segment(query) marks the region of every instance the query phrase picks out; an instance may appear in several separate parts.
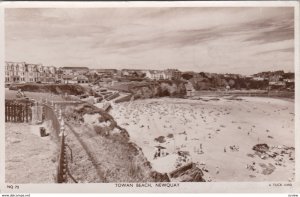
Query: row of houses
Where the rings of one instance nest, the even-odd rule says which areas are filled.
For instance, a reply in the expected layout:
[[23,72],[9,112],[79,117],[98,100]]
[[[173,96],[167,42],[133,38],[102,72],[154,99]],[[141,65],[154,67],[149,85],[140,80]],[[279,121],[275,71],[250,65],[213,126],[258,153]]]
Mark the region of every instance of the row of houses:
[[255,81],[267,81],[270,87],[294,87],[295,80],[294,77],[294,73],[286,73],[283,71],[272,71],[274,72],[268,71],[270,72],[264,72],[258,73],[249,77]]
[[149,70],[127,69],[118,70],[116,69],[90,69],[87,67],[62,67],[58,68],[53,66],[44,66],[41,64],[29,64],[25,62],[5,62],[5,83],[24,83],[28,82],[43,83],[88,83],[89,79],[87,76],[95,75],[101,78],[115,78],[119,77],[128,78],[147,78],[153,80],[163,80],[167,79],[172,80],[176,80],[181,78],[181,73],[178,69],[156,70]]
[[58,70],[58,81],[59,83],[72,84],[84,84],[89,83],[89,80],[85,75],[90,72],[88,67],[60,67]]
[[150,70],[146,72],[146,77],[150,79],[157,80],[165,79],[172,80],[176,80],[181,79],[181,74],[182,74],[179,70],[175,69],[169,69],[162,71],[154,70]]
[[24,62],[6,62],[5,65],[5,82],[8,83],[12,83],[33,82],[54,82],[57,77],[56,67],[52,66],[44,66],[41,64],[28,64]]
[[54,83],[58,82],[63,83],[88,83],[88,78],[83,75],[90,71],[87,67],[65,67],[57,68],[54,66],[44,66],[41,64],[29,64],[25,62],[5,62],[5,83],[26,83],[30,82],[37,83]]
[[180,79],[181,77],[181,73],[180,71],[176,69],[159,70],[155,70],[135,69],[124,69],[120,70],[114,69],[91,69],[90,72],[94,73],[104,78],[122,77],[127,78],[148,78],[153,80],[176,79]]

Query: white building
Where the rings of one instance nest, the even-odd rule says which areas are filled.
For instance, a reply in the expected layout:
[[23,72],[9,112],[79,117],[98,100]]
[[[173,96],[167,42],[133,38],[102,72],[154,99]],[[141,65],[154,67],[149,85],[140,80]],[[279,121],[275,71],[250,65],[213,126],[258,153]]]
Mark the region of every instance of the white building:
[[160,80],[165,79],[167,78],[165,72],[163,71],[154,70],[150,70],[146,72],[146,77],[153,80]]
[[26,71],[25,62],[5,62],[5,82],[8,83],[20,83],[25,82],[25,73]]
[[79,75],[75,77],[71,80],[75,83],[80,84],[84,84],[89,82],[88,78],[86,76],[82,75]]
[[24,62],[5,62],[5,83],[17,83],[38,82],[49,82],[49,80],[51,78],[50,82],[51,81],[55,81],[56,73],[56,68],[53,66],[48,67],[41,64],[28,64]]

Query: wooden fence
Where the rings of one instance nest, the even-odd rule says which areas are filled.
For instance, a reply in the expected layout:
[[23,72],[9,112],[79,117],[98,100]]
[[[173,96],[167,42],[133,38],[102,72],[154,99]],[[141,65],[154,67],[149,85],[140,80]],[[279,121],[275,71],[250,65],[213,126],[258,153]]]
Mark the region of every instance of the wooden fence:
[[31,103],[29,102],[20,102],[8,100],[6,100],[5,103],[5,122],[29,122],[32,120],[32,116]]

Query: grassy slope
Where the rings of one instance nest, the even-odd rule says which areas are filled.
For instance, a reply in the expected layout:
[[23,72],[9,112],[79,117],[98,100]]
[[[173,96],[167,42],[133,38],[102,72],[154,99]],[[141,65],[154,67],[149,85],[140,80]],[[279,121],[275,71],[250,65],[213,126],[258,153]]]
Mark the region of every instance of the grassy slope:
[[73,112],[65,113],[65,117],[69,117],[69,120],[67,124],[67,132],[69,133],[67,139],[69,146],[73,149],[74,155],[74,162],[69,165],[74,177],[83,182],[144,182],[155,181],[151,176],[151,167],[141,151],[134,144],[130,143],[125,131],[118,133],[108,135],[104,135],[92,126],[78,122],[75,116],[79,117],[86,113],[99,113],[104,121],[110,122],[109,126],[101,129],[107,129],[110,131],[116,128],[121,129],[116,123],[110,115],[105,112],[90,105],[85,105],[85,107],[77,108]]
[[84,87],[80,85],[74,84],[41,84],[27,83],[25,84],[17,84],[13,85],[8,89],[13,90],[17,90],[21,89],[22,91],[35,92],[44,92],[56,94],[65,94],[65,93],[74,95],[78,95],[85,94],[90,92],[90,88],[86,86]]

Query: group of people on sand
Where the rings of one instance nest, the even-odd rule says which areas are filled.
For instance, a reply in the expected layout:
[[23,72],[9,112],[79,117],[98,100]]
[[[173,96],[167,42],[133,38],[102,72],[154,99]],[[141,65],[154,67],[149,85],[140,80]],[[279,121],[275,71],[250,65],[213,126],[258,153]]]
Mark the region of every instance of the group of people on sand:
[[166,148],[162,147],[157,147],[157,149],[154,155],[154,159],[161,158],[159,157],[164,157],[170,154],[164,150]]

